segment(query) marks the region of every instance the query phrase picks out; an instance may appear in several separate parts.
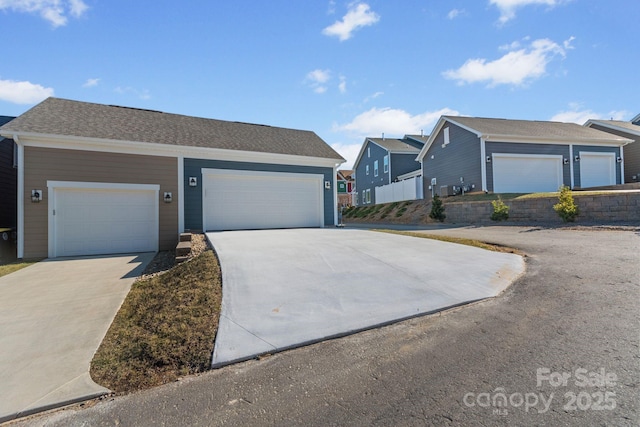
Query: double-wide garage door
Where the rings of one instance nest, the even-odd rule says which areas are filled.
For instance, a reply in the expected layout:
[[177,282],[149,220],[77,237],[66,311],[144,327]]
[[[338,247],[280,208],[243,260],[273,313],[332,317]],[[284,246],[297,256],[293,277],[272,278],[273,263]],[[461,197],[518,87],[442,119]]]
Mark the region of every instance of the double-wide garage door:
[[502,154],[494,153],[492,158],[493,172],[493,184],[495,193],[519,193],[552,192],[558,191],[563,183],[562,168],[562,156],[548,155],[532,155]]
[[50,257],[145,252],[158,251],[158,190],[150,186],[140,186],[116,185],[110,188],[106,185],[96,185],[97,188],[74,188],[71,183],[50,188],[53,205],[50,215]]
[[309,174],[213,169],[203,169],[203,227],[206,231],[221,230],[314,227],[322,227],[324,223],[323,174]]

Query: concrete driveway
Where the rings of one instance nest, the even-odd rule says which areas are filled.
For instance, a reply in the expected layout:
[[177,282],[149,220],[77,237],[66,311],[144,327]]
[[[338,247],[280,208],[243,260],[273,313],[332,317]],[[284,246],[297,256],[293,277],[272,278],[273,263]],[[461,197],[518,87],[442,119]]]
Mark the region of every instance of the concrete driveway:
[[491,252],[472,247],[426,239],[362,230],[322,229],[262,230],[206,233],[220,259],[223,277],[223,297],[221,317],[212,360],[213,367],[342,335],[468,302],[496,296],[524,272],[524,261],[519,255]]
[[90,362],[135,279],[153,257],[153,253],[104,257],[66,258],[47,260],[0,278],[0,423],[20,416],[107,393],[109,390],[94,383],[89,376]]

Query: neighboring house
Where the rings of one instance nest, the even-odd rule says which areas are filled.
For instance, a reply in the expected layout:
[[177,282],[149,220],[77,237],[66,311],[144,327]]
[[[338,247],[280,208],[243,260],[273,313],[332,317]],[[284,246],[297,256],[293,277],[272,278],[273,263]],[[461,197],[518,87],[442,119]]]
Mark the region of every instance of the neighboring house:
[[623,158],[624,174],[625,183],[640,182],[640,115],[635,118],[637,124],[630,122],[611,120],[590,120],[586,122],[584,126],[602,131],[625,138],[633,140],[634,142],[624,147],[621,157]]
[[563,185],[573,188],[580,188],[623,183],[621,156],[623,146],[633,141],[628,139],[571,123],[464,117],[442,116],[417,159],[422,163],[425,197],[430,196],[432,191],[436,194],[450,194],[464,187],[466,191],[481,191],[499,193],[524,193],[556,191]]
[[175,248],[179,233],[188,230],[221,230],[328,226],[336,224],[336,168],[345,160],[313,132],[185,116],[154,111],[49,98],[0,128],[0,135],[16,140],[18,150],[18,258],[26,258],[105,254],[168,250]]
[[631,123],[635,125],[639,125],[640,127],[640,113],[631,120]]
[[[0,229],[11,228],[15,228],[17,224],[17,152],[13,139],[0,137]],[[4,125],[14,119],[14,117],[4,116],[0,116],[0,125]]]
[[378,138],[366,138],[357,157],[354,165],[356,186],[355,198],[358,205],[375,204],[375,188],[390,184],[399,178],[397,177],[420,170],[420,165],[416,160],[416,156],[424,144],[425,137],[407,135],[402,139]]
[[353,200],[353,196],[355,188],[354,170],[338,170],[337,175],[338,208],[343,207],[350,206],[354,206]]

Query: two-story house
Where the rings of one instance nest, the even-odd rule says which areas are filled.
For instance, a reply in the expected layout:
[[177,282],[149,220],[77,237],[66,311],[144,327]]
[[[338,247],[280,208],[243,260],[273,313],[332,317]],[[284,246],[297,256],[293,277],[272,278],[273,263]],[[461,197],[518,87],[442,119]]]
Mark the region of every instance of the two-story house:
[[337,181],[338,208],[354,205],[353,197],[355,190],[355,175],[354,170],[337,170]]
[[624,146],[624,151],[620,153],[623,160],[624,172],[624,183],[631,183],[640,182],[640,114],[629,122],[614,120],[590,120],[586,122],[584,126],[602,131],[625,138],[633,140],[634,142]]
[[418,173],[420,165],[416,158],[428,137],[423,135],[405,135],[403,139],[384,138],[366,138],[359,153],[354,165],[356,185],[355,201],[357,205],[375,204],[375,188],[391,184],[400,177],[412,172]]

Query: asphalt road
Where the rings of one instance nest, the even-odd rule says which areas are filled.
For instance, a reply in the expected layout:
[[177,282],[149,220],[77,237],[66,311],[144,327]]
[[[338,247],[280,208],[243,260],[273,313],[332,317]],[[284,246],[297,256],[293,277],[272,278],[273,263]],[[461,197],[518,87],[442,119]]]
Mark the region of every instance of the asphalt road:
[[[502,227],[437,230],[433,232],[471,237],[520,248],[527,253],[527,273],[499,297],[438,315],[412,319],[401,323],[235,365],[144,392],[107,399],[83,408],[78,406],[18,422],[22,425],[82,426],[117,425],[385,425],[537,425],[574,426],[596,425],[637,426],[640,422],[640,286],[639,267],[640,233],[636,231],[604,231]],[[447,272],[442,272],[442,280],[447,281]]]

